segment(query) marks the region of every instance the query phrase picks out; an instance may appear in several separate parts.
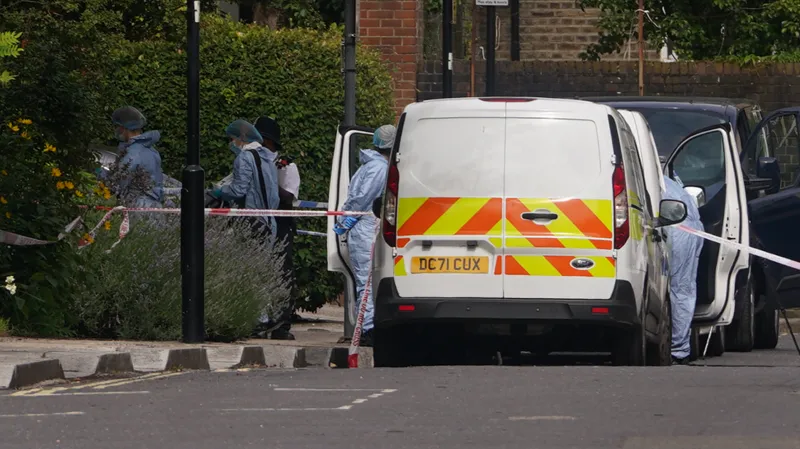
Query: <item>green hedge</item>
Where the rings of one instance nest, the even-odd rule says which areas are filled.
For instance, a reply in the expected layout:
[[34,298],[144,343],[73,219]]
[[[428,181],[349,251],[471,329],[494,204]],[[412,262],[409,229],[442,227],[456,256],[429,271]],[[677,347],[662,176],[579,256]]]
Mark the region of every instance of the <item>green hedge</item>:
[[[294,29],[273,31],[261,26],[245,25],[215,17],[207,17],[201,25],[201,159],[208,181],[217,181],[230,172],[233,157],[224,134],[224,127],[237,117],[252,120],[261,115],[274,116],[281,124],[284,153],[295,158],[301,174],[301,199],[326,201],[336,128],[343,118],[343,79],[341,71],[341,28],[334,28],[324,31]],[[148,118],[150,129],[160,129],[163,138],[158,147],[162,155],[164,171],[180,180],[186,149],[186,57],[183,43],[151,41],[127,43],[113,52],[112,59],[115,70],[106,77],[106,113],[125,103],[141,109]],[[374,126],[394,122],[390,74],[376,53],[359,48],[357,58],[357,114],[359,125]],[[341,280],[327,272],[325,241],[318,237],[299,236],[296,241],[295,264],[299,288],[298,308],[314,310],[341,291]],[[325,231],[324,219],[304,219],[298,225],[303,229]]]

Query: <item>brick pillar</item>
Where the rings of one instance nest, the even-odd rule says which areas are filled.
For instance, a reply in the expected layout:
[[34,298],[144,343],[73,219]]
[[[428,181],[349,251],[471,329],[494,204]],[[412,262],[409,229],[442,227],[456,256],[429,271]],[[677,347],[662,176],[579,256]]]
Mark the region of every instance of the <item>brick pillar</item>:
[[358,2],[358,30],[360,42],[365,46],[379,49],[385,60],[390,63],[392,71],[395,109],[398,118],[405,106],[416,101],[417,93],[417,70],[422,58],[422,36],[423,19],[422,0],[368,0]]

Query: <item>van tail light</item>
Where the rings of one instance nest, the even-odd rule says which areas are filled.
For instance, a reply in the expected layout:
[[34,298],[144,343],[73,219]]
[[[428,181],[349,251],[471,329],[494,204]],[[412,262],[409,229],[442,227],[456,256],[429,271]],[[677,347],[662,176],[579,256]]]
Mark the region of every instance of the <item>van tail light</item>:
[[383,236],[386,243],[391,247],[396,247],[397,225],[398,194],[399,180],[399,171],[394,160],[390,164],[388,172],[387,182],[384,200],[383,229]]
[[625,177],[624,165],[621,162],[615,166],[612,178],[613,180],[614,202],[614,249],[621,249],[628,240],[630,235],[628,202],[627,189]]

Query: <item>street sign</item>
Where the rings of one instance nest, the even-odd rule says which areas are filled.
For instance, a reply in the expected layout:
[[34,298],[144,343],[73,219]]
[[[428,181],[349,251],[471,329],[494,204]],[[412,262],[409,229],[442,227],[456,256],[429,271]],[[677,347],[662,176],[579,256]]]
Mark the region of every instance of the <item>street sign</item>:
[[509,0],[476,0],[476,6],[509,6]]

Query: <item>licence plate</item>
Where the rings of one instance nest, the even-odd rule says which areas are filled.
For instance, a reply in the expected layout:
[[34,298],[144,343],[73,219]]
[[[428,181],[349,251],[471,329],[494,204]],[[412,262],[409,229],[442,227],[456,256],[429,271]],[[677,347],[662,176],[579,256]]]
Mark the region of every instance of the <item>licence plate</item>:
[[480,274],[489,272],[489,257],[412,257],[411,272],[415,274]]

